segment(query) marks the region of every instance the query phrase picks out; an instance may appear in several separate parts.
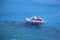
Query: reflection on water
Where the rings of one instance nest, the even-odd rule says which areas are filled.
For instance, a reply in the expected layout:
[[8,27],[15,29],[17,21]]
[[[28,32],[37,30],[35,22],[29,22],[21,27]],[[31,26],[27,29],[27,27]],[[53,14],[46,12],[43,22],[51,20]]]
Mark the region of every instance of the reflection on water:
[[12,21],[4,21],[0,22],[0,39],[3,40],[60,40],[60,30],[59,32],[60,29],[59,29],[52,27],[45,26],[44,24],[38,25],[34,25],[28,24],[24,22],[20,22]]

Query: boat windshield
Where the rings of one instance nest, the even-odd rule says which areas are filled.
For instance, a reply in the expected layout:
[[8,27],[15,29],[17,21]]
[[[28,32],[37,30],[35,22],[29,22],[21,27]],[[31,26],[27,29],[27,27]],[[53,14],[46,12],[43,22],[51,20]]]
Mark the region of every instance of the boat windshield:
[[43,21],[40,19],[35,19],[38,21]]
[[41,21],[43,20],[39,19],[32,18],[32,20]]

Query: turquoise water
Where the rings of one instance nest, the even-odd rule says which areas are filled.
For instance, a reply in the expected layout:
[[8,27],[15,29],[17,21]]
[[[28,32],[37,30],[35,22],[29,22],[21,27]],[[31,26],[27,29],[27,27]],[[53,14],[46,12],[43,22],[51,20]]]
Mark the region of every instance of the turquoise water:
[[[56,4],[51,3],[53,4],[49,3],[44,2],[46,3],[41,3],[35,0],[36,1],[32,0],[1,0],[0,3],[0,11],[1,9],[0,14],[0,40],[60,40],[60,18],[59,20],[60,16],[60,5],[55,3]],[[37,26],[38,25],[34,25],[26,24],[25,22],[25,18],[27,18],[28,16],[28,18],[32,16],[36,16],[34,15],[40,16],[41,16],[41,17],[44,21],[44,23]]]

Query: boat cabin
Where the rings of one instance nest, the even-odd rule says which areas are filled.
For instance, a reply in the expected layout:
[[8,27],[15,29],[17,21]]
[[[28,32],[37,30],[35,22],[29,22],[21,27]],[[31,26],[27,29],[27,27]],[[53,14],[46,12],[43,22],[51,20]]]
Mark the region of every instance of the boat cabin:
[[32,17],[31,20],[42,21],[38,16],[34,16],[36,17]]

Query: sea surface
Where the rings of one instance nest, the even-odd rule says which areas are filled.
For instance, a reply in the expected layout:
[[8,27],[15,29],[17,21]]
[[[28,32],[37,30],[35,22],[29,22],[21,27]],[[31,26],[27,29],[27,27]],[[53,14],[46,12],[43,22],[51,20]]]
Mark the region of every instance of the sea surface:
[[[51,2],[47,3],[45,2],[44,4],[43,0],[42,1],[42,2],[37,1],[39,0],[1,0],[0,3],[0,40],[60,40],[60,5],[52,2],[51,4]],[[33,25],[26,23],[26,22],[25,18],[29,18],[33,16],[40,16],[44,21],[42,24],[38,25]]]

